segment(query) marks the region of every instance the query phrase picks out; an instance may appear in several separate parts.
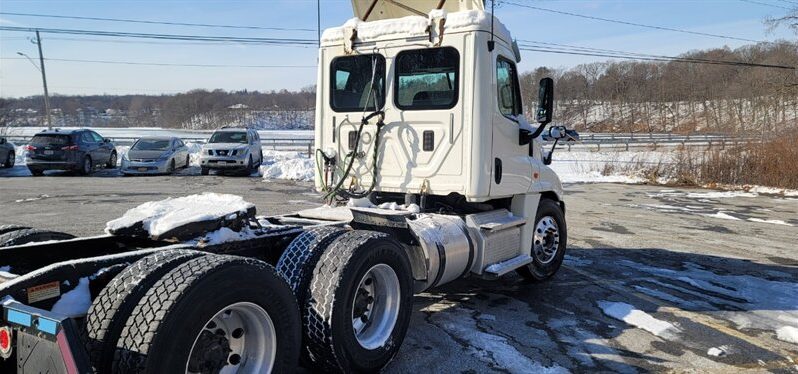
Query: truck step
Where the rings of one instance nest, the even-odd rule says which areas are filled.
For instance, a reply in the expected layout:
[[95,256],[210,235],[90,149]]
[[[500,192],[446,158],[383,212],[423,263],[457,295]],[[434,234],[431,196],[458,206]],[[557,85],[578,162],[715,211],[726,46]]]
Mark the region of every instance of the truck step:
[[533,258],[527,254],[523,254],[507,260],[492,264],[486,267],[484,273],[485,276],[491,278],[497,278],[502,276],[520,267],[528,264],[533,262]]
[[507,229],[524,225],[526,221],[523,217],[519,217],[511,215],[506,215],[494,218],[492,221],[483,223],[479,226],[481,230],[495,231],[499,231]]

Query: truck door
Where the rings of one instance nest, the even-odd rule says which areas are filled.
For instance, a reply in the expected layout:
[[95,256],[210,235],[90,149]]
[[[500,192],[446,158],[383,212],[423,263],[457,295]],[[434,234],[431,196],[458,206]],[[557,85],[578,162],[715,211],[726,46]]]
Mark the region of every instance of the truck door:
[[509,196],[527,192],[532,182],[532,163],[529,154],[529,145],[519,145],[520,122],[517,118],[523,115],[518,77],[516,67],[510,58],[499,55],[495,61],[494,79],[495,83],[497,103],[493,108],[492,139],[492,170],[490,195],[494,197]]
[[[386,113],[386,126],[383,131],[383,154],[380,186],[399,189],[419,190],[424,180],[428,180],[433,193],[438,190],[465,192],[461,178],[462,173],[462,115],[464,104],[460,97],[462,76],[461,51],[451,46],[443,46],[435,48],[405,49],[398,51],[393,59],[390,90],[393,94],[393,104],[396,110]],[[394,54],[392,49],[389,56]]]

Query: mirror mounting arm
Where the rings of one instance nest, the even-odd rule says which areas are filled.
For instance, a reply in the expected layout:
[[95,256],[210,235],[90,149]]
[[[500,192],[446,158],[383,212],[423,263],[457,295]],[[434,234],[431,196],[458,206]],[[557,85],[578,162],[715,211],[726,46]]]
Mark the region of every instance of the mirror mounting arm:
[[[553,144],[551,149],[548,154],[548,155],[545,156],[543,161],[544,165],[550,165],[552,161],[552,157],[557,145],[559,141],[559,139],[555,139],[554,144]],[[544,125],[540,126],[543,127],[543,126]]]

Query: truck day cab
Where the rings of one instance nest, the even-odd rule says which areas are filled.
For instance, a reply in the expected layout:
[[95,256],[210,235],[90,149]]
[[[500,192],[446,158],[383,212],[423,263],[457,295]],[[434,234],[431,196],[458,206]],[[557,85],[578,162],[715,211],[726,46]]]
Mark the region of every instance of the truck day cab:
[[[292,372],[301,361],[319,370],[334,372],[371,372],[380,370],[396,355],[407,332],[414,294],[463,277],[497,278],[513,271],[534,282],[553,277],[563,261],[567,237],[562,186],[539,139],[552,115],[552,80],[541,81],[537,128],[524,122],[516,63],[521,59],[508,30],[476,0],[444,1],[353,0],[356,19],[324,32],[319,53],[315,134],[317,169],[315,188],[334,204],[282,216],[256,217],[255,207],[229,195],[203,194],[145,204],[110,223],[104,236],[0,247],[0,298],[4,299],[0,325],[0,368],[3,372],[102,373],[243,373]],[[241,241],[213,241],[221,231],[239,233]],[[565,136],[565,128],[552,127],[547,134],[556,140]],[[5,228],[12,237],[19,228]]]

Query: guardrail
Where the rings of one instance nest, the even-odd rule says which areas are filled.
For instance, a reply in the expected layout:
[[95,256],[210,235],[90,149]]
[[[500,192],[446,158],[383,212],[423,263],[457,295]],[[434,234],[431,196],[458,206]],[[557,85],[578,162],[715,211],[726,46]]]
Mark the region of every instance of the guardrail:
[[[580,133],[580,140],[575,142],[561,142],[559,146],[570,151],[572,147],[579,148],[593,148],[598,151],[605,149],[622,149],[627,151],[636,148],[642,148],[655,149],[661,147],[689,146],[718,147],[723,149],[727,146],[750,141],[759,141],[758,137],[746,137],[715,134],[690,134],[684,135],[664,133],[629,134],[609,133]],[[305,151],[312,157],[314,146],[314,139],[305,137],[289,138],[284,136],[273,138],[261,136],[261,145],[274,150],[295,151]],[[119,136],[109,136],[116,144],[121,146],[131,145],[139,137]],[[7,136],[8,140],[18,145],[25,145],[32,136]],[[191,137],[180,137],[184,142],[205,144],[209,137]],[[551,140],[545,143],[551,144]]]
[[[261,138],[261,146],[275,150],[290,151],[305,151],[312,156],[314,140],[307,138]],[[112,140],[116,145],[125,146],[131,146],[139,137],[113,137],[107,137]],[[32,137],[30,136],[8,136],[7,139],[11,142],[17,145],[25,145]],[[180,137],[185,143],[195,143],[204,144],[208,142],[208,137]]]

